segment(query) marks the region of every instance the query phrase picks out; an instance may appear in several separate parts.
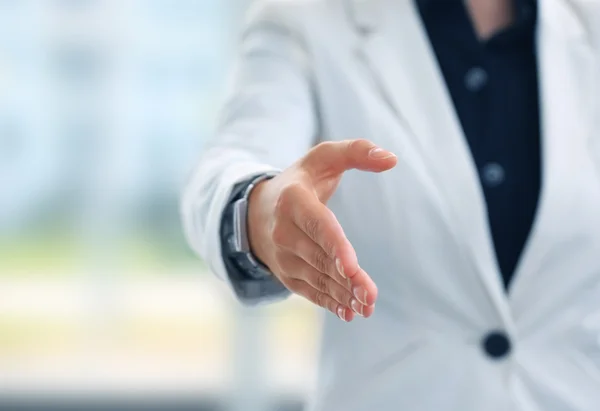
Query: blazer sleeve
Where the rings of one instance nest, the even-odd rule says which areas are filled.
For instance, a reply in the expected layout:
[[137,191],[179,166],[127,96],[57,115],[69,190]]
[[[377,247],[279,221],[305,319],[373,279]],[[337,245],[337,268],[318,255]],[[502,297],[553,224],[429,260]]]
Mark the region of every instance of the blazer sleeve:
[[[248,302],[236,290],[227,269],[222,253],[220,234],[221,218],[230,198],[233,187],[251,176],[266,172],[278,171],[290,165],[309,150],[315,141],[318,127],[315,108],[310,66],[310,59],[292,2],[279,0],[259,1],[249,12],[241,38],[237,58],[215,136],[203,152],[182,194],[180,207],[186,239],[192,248],[208,265],[212,272],[228,283],[242,302]],[[257,290],[257,295],[266,301],[274,301],[264,290]]]

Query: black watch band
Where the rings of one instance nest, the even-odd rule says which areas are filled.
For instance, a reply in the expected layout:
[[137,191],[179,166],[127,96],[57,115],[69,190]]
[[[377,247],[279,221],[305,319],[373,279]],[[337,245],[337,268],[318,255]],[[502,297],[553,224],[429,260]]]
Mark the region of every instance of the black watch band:
[[254,186],[260,182],[274,177],[278,173],[266,173],[254,176],[236,185],[232,191],[232,195],[223,215],[221,226],[221,237],[223,254],[224,258],[230,261],[246,278],[257,280],[263,279],[273,276],[268,268],[253,255],[250,249],[247,237],[247,200]]

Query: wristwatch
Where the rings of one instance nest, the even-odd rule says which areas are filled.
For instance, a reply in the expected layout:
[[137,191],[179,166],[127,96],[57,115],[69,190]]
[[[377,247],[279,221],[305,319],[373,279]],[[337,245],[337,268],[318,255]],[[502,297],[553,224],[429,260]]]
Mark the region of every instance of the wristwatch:
[[279,173],[273,172],[259,175],[243,183],[233,190],[238,193],[227,208],[222,225],[223,233],[227,239],[226,243],[227,247],[226,254],[229,258],[245,275],[254,279],[263,279],[272,275],[269,269],[255,257],[251,251],[248,235],[248,201],[251,191],[261,182],[274,177]]

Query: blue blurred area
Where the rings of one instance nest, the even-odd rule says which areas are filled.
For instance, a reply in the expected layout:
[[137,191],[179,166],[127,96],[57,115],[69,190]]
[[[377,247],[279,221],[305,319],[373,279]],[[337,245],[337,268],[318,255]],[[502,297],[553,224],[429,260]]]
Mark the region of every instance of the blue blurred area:
[[240,308],[224,284],[219,283],[185,245],[178,215],[178,197],[187,176],[212,133],[247,0],[0,0],[0,410],[155,410],[230,409],[235,410],[298,409],[311,380],[316,339],[313,314],[295,300],[274,308],[250,311]]
[[188,172],[210,133],[221,93],[228,57],[233,47],[239,16],[245,5],[226,1],[174,0],[119,1],[101,0],[73,0],[19,1],[1,0],[0,5],[0,169],[2,195],[0,199],[0,230],[5,233],[9,230],[33,229],[40,218],[52,219],[52,213],[84,206],[76,203],[99,192],[109,193],[121,212],[132,212],[138,218],[153,208],[146,205],[171,202],[176,198]]

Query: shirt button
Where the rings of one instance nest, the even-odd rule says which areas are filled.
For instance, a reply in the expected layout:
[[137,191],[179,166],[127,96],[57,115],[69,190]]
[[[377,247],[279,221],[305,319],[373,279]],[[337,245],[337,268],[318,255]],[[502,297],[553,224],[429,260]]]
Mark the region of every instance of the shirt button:
[[501,359],[509,355],[511,351],[511,343],[505,332],[501,331],[492,331],[483,338],[482,343],[482,347],[486,354],[491,358],[497,360]]
[[466,72],[465,78],[465,82],[466,88],[470,91],[475,92],[479,91],[487,84],[488,78],[488,74],[483,68],[479,67],[473,67]]
[[482,178],[485,184],[489,187],[495,187],[503,183],[505,179],[505,170],[499,163],[492,162],[485,165],[482,169]]

